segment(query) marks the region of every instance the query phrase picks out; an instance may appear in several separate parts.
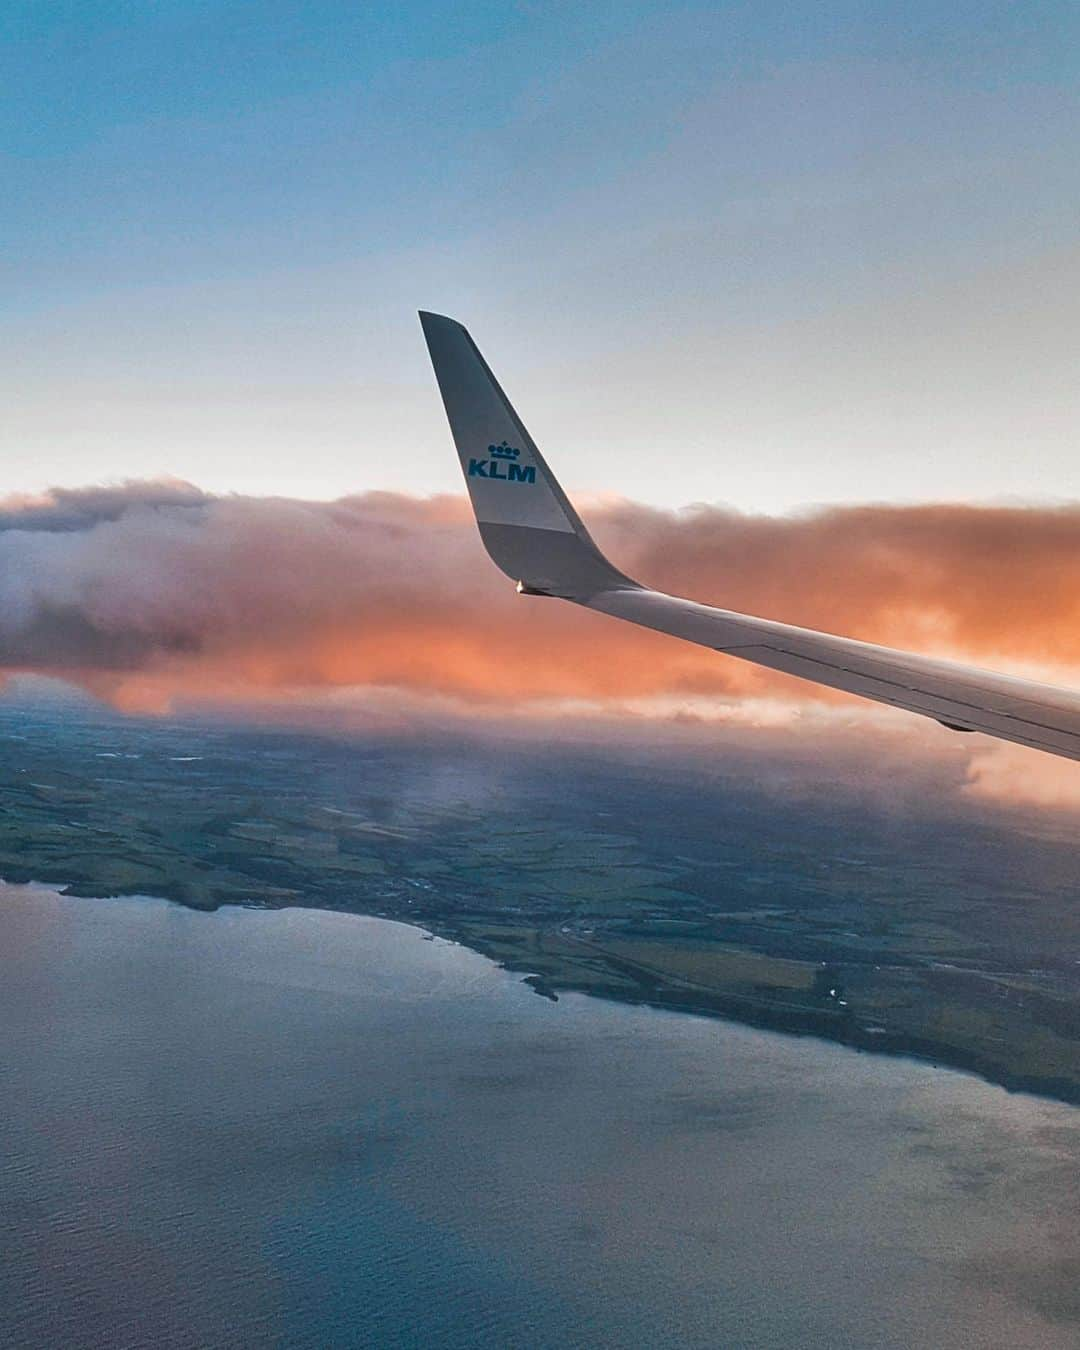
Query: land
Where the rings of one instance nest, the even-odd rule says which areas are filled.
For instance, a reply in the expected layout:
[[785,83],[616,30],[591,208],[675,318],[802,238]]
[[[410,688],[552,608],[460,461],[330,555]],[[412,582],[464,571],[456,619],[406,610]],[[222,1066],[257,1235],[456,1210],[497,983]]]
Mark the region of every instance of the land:
[[915,1054],[973,1070],[998,1083],[1080,1102],[1080,887],[1071,820],[996,811],[914,777],[892,795],[871,796],[843,776],[762,766],[751,754],[529,745],[466,738],[334,737],[210,725],[127,720],[89,712],[0,708],[0,878],[56,884],[75,896],[156,895],[193,908],[306,906],[384,916],[460,941],[517,971],[548,998],[572,990],[823,1036],[871,1051]]

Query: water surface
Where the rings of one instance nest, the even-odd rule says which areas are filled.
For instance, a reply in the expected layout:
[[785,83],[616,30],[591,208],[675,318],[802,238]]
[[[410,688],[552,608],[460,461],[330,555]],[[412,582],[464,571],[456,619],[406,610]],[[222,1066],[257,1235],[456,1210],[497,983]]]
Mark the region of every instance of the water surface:
[[0,890],[0,1344],[16,1346],[536,1346],[1075,1347],[1080,1335],[1080,1110],[1001,1090],[959,1073],[717,1022],[569,996],[553,1004],[474,953],[388,921],[308,910],[191,912],[162,902],[69,900],[39,887]]

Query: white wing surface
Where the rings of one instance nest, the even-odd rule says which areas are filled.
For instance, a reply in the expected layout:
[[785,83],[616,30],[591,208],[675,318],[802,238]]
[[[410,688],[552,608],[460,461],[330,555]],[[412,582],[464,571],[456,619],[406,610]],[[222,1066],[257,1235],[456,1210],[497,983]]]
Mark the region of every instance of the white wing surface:
[[422,325],[483,542],[495,563],[527,594],[552,596],[804,679],[927,716],[956,731],[979,732],[1080,761],[1080,693],[715,608],[650,590],[618,571],[599,551],[464,327],[449,318],[421,312]]

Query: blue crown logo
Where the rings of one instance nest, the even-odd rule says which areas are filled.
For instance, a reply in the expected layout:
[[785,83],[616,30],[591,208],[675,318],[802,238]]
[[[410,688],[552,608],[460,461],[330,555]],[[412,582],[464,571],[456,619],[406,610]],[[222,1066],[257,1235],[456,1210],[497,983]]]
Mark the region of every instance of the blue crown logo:
[[510,447],[505,440],[499,445],[489,445],[488,450],[488,455],[494,459],[517,459],[520,453],[520,449]]

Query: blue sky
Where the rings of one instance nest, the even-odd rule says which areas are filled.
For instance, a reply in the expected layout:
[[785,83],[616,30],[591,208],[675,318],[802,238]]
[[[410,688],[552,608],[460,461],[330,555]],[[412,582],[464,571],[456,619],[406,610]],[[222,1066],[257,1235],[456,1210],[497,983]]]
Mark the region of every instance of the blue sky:
[[1080,497],[1077,363],[1080,176],[1080,12],[1073,3],[926,3],[551,4],[123,3],[9,1],[0,14],[4,268],[2,448],[8,492],[167,472],[215,489],[321,497],[370,488],[460,490],[415,317],[418,306],[454,313],[469,325],[554,465],[571,486],[673,506],[704,499],[775,512],[818,501]]

